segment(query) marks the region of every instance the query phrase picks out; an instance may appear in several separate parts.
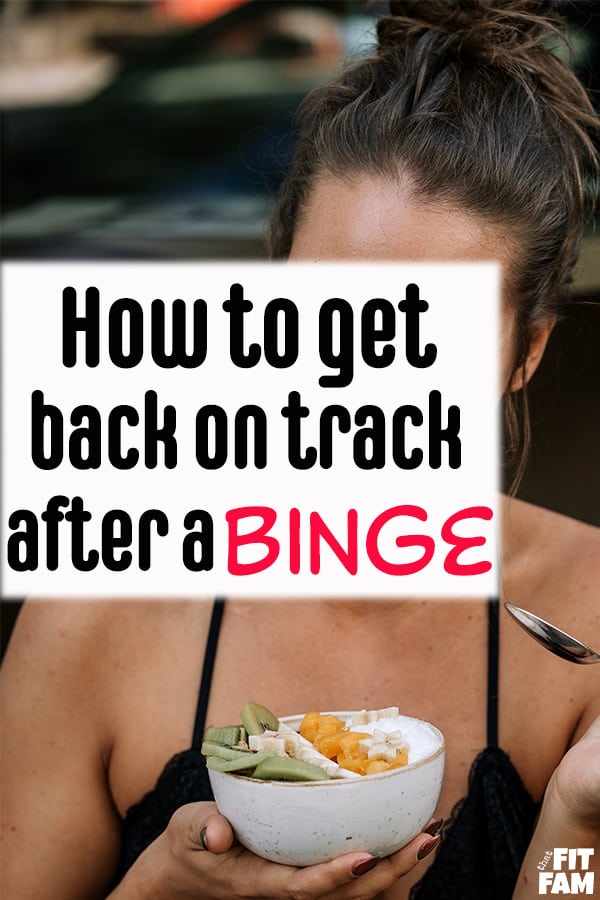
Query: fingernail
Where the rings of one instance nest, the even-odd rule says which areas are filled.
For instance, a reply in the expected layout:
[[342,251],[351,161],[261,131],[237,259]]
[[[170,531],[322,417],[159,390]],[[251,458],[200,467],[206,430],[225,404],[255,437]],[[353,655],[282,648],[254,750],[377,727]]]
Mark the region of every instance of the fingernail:
[[353,866],[351,871],[353,876],[357,877],[365,874],[370,871],[378,864],[379,860],[377,857],[372,857],[364,860],[358,863]]
[[434,850],[435,850],[439,843],[441,838],[439,834],[429,838],[422,845],[417,854],[417,860],[422,860],[427,856]]
[[431,823],[424,829],[424,833],[435,837],[441,833],[444,822],[444,818],[439,818]]
[[207,826],[204,826],[201,831],[200,834],[200,842],[204,850],[208,851],[210,852],[206,842],[206,838]]

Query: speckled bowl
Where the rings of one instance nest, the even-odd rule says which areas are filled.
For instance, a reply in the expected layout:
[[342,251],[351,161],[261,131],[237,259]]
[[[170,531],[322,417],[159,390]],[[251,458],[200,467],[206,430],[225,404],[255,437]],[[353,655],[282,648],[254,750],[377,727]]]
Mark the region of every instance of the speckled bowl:
[[[259,856],[275,862],[297,866],[306,866],[326,861],[346,852],[360,850],[379,856],[386,856],[401,848],[420,832],[430,819],[436,807],[442,785],[445,757],[444,737],[436,727],[424,721],[411,719],[436,737],[436,749],[423,759],[398,769],[354,779],[337,779],[321,782],[289,782],[261,781],[249,777],[209,770],[210,781],[219,811],[231,822],[239,842]],[[284,717],[283,722],[297,729],[304,715]],[[352,712],[342,711],[333,713],[341,718],[348,718]]]

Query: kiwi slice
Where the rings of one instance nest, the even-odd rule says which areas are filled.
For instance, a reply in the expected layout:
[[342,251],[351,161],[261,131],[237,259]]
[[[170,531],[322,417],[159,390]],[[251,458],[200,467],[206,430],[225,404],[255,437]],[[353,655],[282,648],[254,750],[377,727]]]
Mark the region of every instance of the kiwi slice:
[[216,756],[228,760],[235,759],[239,757],[246,756],[253,751],[229,747],[220,744],[208,741],[204,741],[201,747],[201,752],[205,757]]
[[252,752],[248,753],[244,753],[234,759],[226,759],[216,756],[208,756],[206,765],[208,769],[229,773],[244,772],[248,773],[258,765],[272,756],[271,751],[261,751],[256,753]]
[[330,779],[330,775],[320,767],[295,758],[272,756],[258,764],[252,776],[258,779],[284,781],[321,781]]
[[243,725],[248,735],[260,735],[266,730],[277,731],[279,727],[279,721],[275,715],[267,708],[253,701],[249,701],[241,712],[241,717]]
[[228,746],[235,746],[240,740],[241,727],[238,725],[232,725],[221,727],[211,727],[207,729],[205,736],[205,741]]

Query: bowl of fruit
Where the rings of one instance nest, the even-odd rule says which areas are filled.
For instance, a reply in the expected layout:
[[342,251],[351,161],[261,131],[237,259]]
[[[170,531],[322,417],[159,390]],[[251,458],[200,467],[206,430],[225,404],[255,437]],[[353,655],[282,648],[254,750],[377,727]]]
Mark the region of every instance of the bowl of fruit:
[[306,866],[323,862],[350,851],[360,850],[382,857],[399,850],[423,829],[435,811],[442,785],[446,748],[442,733],[429,722],[401,715],[397,707],[374,710],[319,712],[279,717],[253,700],[242,709],[241,724],[207,729],[202,749],[218,810],[229,820],[240,843],[262,858],[289,865]]

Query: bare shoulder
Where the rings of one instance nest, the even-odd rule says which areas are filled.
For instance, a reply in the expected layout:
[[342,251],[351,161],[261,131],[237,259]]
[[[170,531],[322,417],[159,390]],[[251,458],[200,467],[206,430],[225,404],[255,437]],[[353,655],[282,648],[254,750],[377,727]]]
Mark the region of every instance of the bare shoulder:
[[519,532],[527,531],[536,539],[553,542],[555,548],[572,550],[574,546],[589,550],[596,549],[600,546],[600,529],[597,527],[552,510],[514,498],[504,498],[504,515],[509,528],[514,526]]
[[7,651],[3,667],[4,692],[9,701],[17,699],[20,704],[27,703],[33,710],[49,696],[53,695],[54,714],[70,706],[83,696],[88,697],[87,712],[91,713],[95,693],[93,689],[95,662],[98,658],[96,648],[104,642],[107,622],[105,603],[32,599],[25,602],[17,620]]
[[503,522],[505,579],[510,599],[517,596],[524,606],[536,603],[550,615],[587,625],[600,637],[600,529],[569,517],[522,501],[511,499],[506,502]]
[[25,650],[35,641],[44,652],[53,656],[58,652],[60,657],[92,666],[99,655],[86,653],[90,648],[111,647],[116,651],[130,652],[138,643],[144,644],[176,623],[184,625],[197,615],[198,606],[204,607],[209,615],[210,604],[205,601],[193,601],[175,598],[148,600],[125,598],[70,600],[34,599],[26,601],[19,615],[10,649],[16,646],[18,652]]
[[[22,701],[26,694],[30,703],[42,702],[52,693],[55,714],[57,705],[66,710],[68,706],[89,718],[96,718],[98,738],[106,742],[111,740],[110,729],[114,720],[114,704],[116,697],[123,695],[124,676],[127,670],[142,672],[138,662],[160,656],[164,647],[170,645],[172,632],[184,633],[194,621],[197,627],[199,607],[205,607],[208,618],[210,605],[175,599],[153,601],[111,598],[88,600],[27,600],[19,615],[6,656],[3,674],[6,692]],[[107,732],[101,737],[99,733],[104,723]]]

